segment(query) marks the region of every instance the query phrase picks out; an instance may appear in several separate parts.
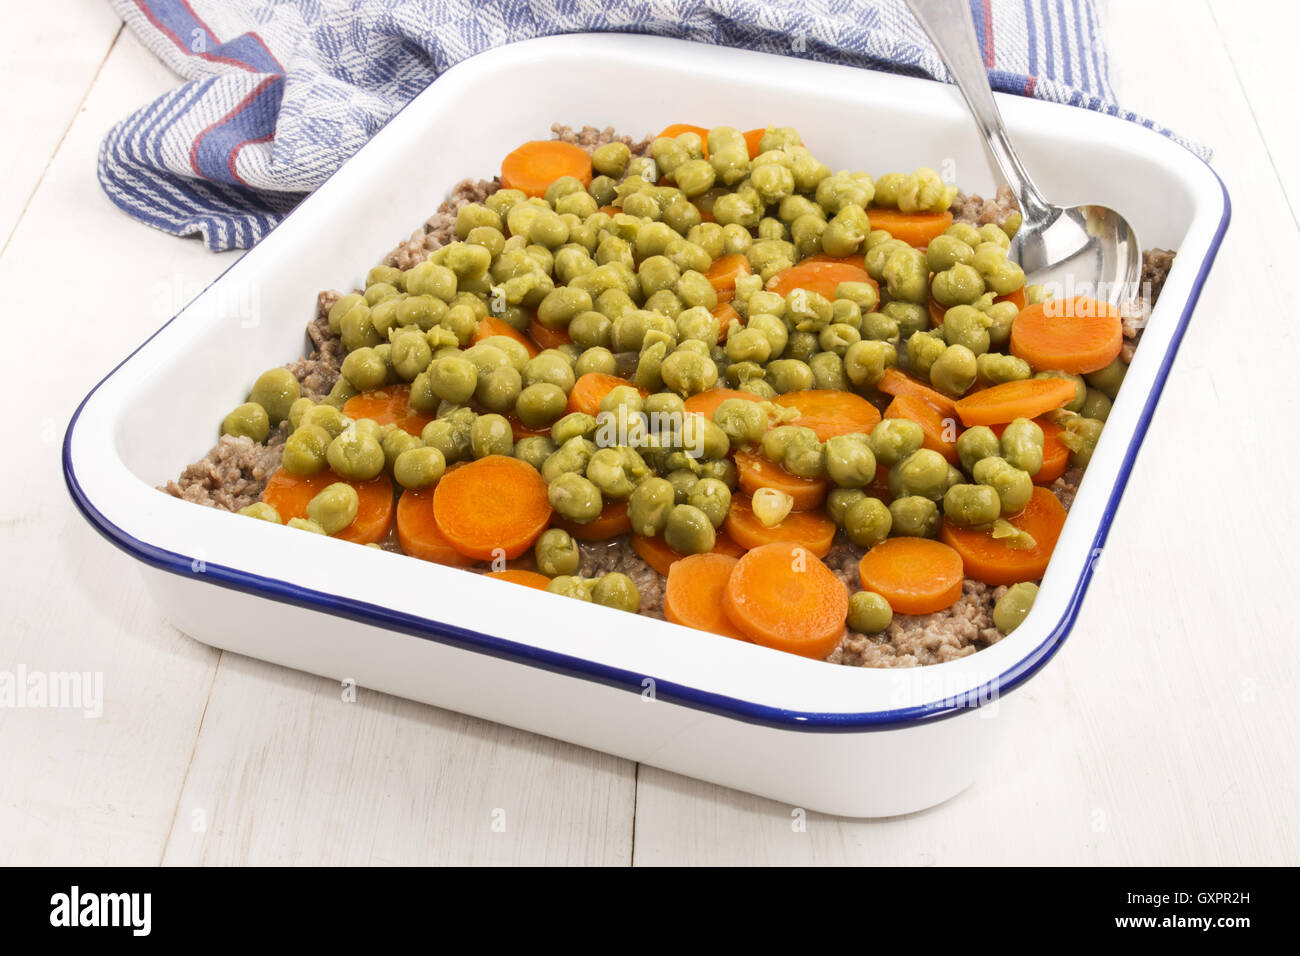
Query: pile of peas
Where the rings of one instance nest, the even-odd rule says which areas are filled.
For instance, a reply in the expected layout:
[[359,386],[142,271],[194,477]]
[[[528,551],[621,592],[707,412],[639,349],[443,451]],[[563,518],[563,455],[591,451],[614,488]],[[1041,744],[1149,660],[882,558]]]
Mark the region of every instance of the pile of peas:
[[[1028,363],[1004,352],[1018,307],[999,298],[1024,287],[1025,273],[1006,255],[1020,217],[1001,226],[954,223],[923,252],[870,225],[867,206],[942,213],[957,193],[931,169],[873,177],[861,172],[833,172],[806,149],[794,129],[768,128],[753,159],[739,130],[716,126],[704,140],[694,132],[656,139],[644,158],[617,141],[595,149],[590,185],[564,176],[536,198],[508,188],[458,210],[455,240],[408,270],[380,265],[369,272],[364,291],[339,297],[327,317],[346,350],[341,377],[320,405],[301,397],[292,374],[275,368],[258,379],[247,402],[228,415],[222,431],[263,441],[272,425],[290,421],[283,467],[302,476],[329,467],[348,480],[367,480],[387,469],[402,488],[431,487],[451,463],[509,454],[534,466],[548,482],[551,505],[570,522],[590,522],[610,500],[627,500],[634,534],[659,535],[682,555],[711,551],[738,483],[730,451],[751,445],[796,475],[832,481],[825,509],[855,545],[867,549],[890,535],[936,536],[943,516],[966,526],[993,525],[1024,507],[1042,459],[1043,432],[1035,422],[1017,419],[999,437],[986,427],[968,428],[958,439],[961,469],[925,447],[919,423],[887,418],[872,431],[824,441],[769,401],[725,400],[711,419],[684,415],[685,428],[656,429],[655,423],[683,419],[684,399],[721,383],[764,400],[802,389],[847,389],[871,395],[885,368],[901,365],[954,399],[979,382],[995,384],[1033,376]],[[1118,362],[1086,378],[1045,370],[1075,383],[1077,395],[1061,418],[1075,464],[1086,464],[1126,368]],[[860,257],[875,282],[842,282],[831,298],[799,288],[783,296],[765,288],[773,275],[817,254]],[[341,414],[346,400],[362,391],[409,382],[411,407],[436,418],[418,435]],[[602,586],[577,577],[579,550],[568,532],[551,528],[536,543],[537,565],[558,592],[592,600]],[[572,340],[535,356],[509,335],[471,342],[480,321],[490,315],[526,334],[531,318]],[[717,293],[705,274],[716,259],[743,254],[753,273],[737,278],[732,306],[744,321],[720,328]],[[630,382],[605,396],[599,417],[565,410],[577,378],[593,372],[620,375]],[[853,598],[849,624],[864,633],[882,630],[891,618],[883,598],[864,591]],[[328,533],[348,514],[347,485],[330,486],[317,528]],[[865,492],[880,464],[889,468],[890,505]],[[762,497],[761,515],[778,522],[789,510]],[[510,418],[550,434],[514,439]],[[619,592],[616,607],[635,604],[621,580],[602,589]],[[941,326],[931,329],[930,298],[945,308]]]

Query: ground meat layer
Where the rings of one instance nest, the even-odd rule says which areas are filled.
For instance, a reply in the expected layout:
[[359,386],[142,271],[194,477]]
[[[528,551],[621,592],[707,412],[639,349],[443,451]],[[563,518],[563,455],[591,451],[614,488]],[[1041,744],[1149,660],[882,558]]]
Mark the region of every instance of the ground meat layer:
[[283,423],[271,432],[266,444],[259,444],[246,437],[223,436],[204,458],[188,466],[175,481],[168,482],[161,490],[183,500],[228,511],[237,511],[259,500],[267,481],[280,465],[283,453],[283,445],[288,429],[287,423]]
[[978,225],[993,223],[1001,226],[1013,212],[1019,212],[1018,203],[1009,186],[1004,184],[999,186],[993,198],[985,199],[977,194],[968,195],[959,191],[950,208],[955,220]]
[[1176,255],[1174,251],[1157,248],[1143,251],[1139,299],[1122,310],[1123,318],[1122,325],[1124,340],[1121,352],[1121,360],[1127,364],[1131,362],[1150,313],[1161,293]]

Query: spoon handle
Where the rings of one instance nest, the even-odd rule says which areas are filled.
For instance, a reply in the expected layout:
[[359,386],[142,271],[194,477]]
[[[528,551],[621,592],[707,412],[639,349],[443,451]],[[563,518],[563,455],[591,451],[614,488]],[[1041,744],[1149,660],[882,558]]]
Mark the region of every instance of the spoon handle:
[[986,142],[1005,178],[1018,199],[1026,222],[1041,222],[1049,217],[1050,206],[1034,184],[1009,138],[990,88],[983,57],[978,47],[969,0],[906,0],[909,7],[933,43],[954,81],[963,95]]

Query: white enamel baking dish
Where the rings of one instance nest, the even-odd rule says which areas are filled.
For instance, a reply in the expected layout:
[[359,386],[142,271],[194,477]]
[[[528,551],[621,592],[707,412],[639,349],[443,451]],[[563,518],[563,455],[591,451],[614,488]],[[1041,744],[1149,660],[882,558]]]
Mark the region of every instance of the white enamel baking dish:
[[[888,816],[932,806],[966,787],[987,763],[1009,717],[1007,694],[1041,668],[1067,636],[1186,324],[1228,221],[1228,198],[1215,174],[1192,154],[1151,131],[1095,113],[1004,95],[999,103],[1028,165],[1054,201],[1097,201],[1124,211],[1145,245],[1178,248],[1177,259],[1070,515],[1032,614],[1012,636],[964,660],[927,668],[887,671],[837,667],[421,562],[186,504],[154,489],[211,447],[217,424],[261,371],[301,353],[318,289],[352,287],[388,248],[419,225],[460,178],[492,176],[504,154],[524,140],[548,137],[551,122],[612,127],[636,137],[678,121],[741,127],[791,124],[831,167],[906,171],[923,164],[945,171],[968,190],[991,191],[997,181],[955,90],[933,82],[657,38],[603,34],[538,39],[484,53],[446,72],[260,243],[106,377],[83,402],[66,433],[65,478],[78,507],[101,533],[141,561],[148,586],[174,625],[210,645],[534,731],[816,811],[853,816]],[[254,296],[260,321],[241,308]]]

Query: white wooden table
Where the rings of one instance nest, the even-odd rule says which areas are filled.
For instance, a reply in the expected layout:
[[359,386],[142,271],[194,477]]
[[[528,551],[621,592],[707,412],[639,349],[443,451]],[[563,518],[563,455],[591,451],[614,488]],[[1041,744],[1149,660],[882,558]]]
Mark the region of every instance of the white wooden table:
[[101,4],[48,0],[8,10],[0,42],[7,139],[0,156],[0,298],[5,316],[0,367],[14,413],[0,484],[0,669],[103,671],[103,716],[91,720],[70,709],[0,709],[0,863],[388,863],[1169,863],[1294,862],[1300,854],[1297,667],[1297,401],[1300,336],[1291,297],[1300,264],[1300,130],[1294,122],[1293,38],[1300,29],[1300,6],[1215,0],[1115,2],[1106,15],[1116,83],[1124,103],[1211,145],[1234,202],[1234,222],[1171,376],[1074,634],[1056,660],[1024,690],[1010,739],[982,780],[944,806],[909,817],[863,823],[810,815],[805,833],[792,830],[790,808],[523,732],[361,690],[356,704],[342,704],[337,684],[200,646],[167,625],[143,592],[133,562],[97,536],[75,512],[60,480],[59,439],[77,400],[160,322],[149,292],[165,282],[205,283],[234,260],[135,223],[109,205],[93,176],[97,146],[111,123],[178,83]]

